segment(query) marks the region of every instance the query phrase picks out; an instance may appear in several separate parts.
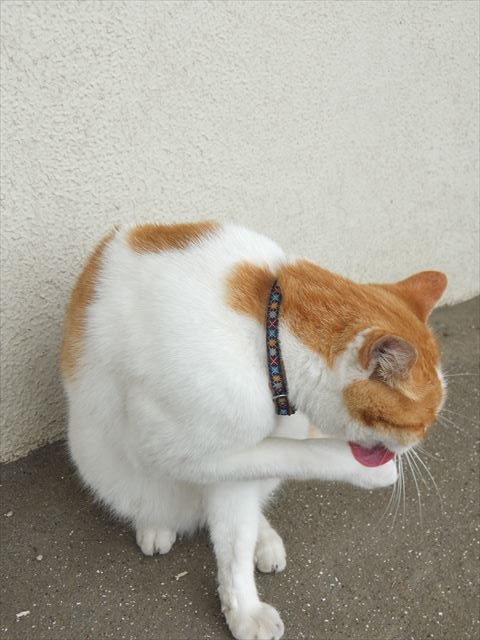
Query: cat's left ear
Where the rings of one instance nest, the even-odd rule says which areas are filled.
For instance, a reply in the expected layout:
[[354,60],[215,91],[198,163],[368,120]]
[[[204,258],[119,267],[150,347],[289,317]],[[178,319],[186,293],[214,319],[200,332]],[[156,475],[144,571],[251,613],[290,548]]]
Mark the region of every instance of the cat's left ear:
[[434,307],[446,289],[447,283],[447,278],[444,273],[436,271],[424,271],[413,275],[408,278],[390,286],[412,309],[417,316],[425,323]]

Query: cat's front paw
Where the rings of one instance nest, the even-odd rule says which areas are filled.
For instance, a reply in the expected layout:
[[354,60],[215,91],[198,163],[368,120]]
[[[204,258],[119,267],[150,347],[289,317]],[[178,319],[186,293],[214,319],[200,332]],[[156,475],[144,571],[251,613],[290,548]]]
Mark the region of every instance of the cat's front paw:
[[260,603],[249,609],[241,608],[229,609],[225,611],[226,620],[233,637],[237,640],[278,640],[283,636],[284,630],[284,626],[279,614],[273,607],[265,603]]
[[357,486],[367,489],[383,488],[395,484],[398,478],[398,473],[396,461],[393,459],[385,464],[375,467],[368,467],[358,463],[352,482]]

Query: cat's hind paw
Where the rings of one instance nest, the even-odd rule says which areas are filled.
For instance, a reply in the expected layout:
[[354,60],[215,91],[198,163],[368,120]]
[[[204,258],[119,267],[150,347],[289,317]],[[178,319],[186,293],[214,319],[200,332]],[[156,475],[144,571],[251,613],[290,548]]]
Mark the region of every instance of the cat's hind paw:
[[151,556],[155,554],[155,553],[164,554],[168,553],[172,547],[176,539],[176,534],[173,530],[151,527],[139,527],[136,531],[136,541],[142,552],[146,555]]
[[286,551],[282,540],[278,533],[273,528],[269,528],[260,532],[255,551],[255,561],[257,569],[264,573],[275,573],[283,571],[286,567]]

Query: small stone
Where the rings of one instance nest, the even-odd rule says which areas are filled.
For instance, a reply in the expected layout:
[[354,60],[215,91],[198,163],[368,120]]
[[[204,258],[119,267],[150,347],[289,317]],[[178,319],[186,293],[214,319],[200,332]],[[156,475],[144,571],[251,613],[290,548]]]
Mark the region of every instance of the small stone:
[[11,511],[9,511],[4,515],[7,517],[12,517],[13,515],[13,511],[9,510]]
[[188,574],[188,571],[185,571],[180,573],[175,576],[175,580],[177,580],[177,581],[181,578]]
[[44,555],[40,554],[36,556],[36,560],[39,561],[43,560],[43,556]]
[[17,620],[21,618],[30,614],[30,610],[25,610],[16,614],[16,616]]

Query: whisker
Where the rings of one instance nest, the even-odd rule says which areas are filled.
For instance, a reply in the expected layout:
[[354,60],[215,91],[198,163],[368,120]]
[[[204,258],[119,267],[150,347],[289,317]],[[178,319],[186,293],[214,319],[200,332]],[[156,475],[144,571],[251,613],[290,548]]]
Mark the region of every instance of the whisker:
[[396,486],[397,484],[396,500],[396,504],[395,511],[392,524],[392,529],[394,527],[398,513],[399,506],[400,504],[401,490],[401,486],[399,482],[397,481]]
[[417,443],[415,446],[416,449],[424,455],[434,460],[440,461],[444,461],[445,460],[438,455],[435,455],[425,449],[422,443]]
[[396,484],[398,483],[395,483],[392,488],[392,490],[387,504],[380,518],[377,523],[378,527],[387,515],[389,511],[391,505],[393,505],[393,501],[396,490]]
[[463,373],[458,373],[448,374],[443,373],[443,377],[448,378],[452,377],[465,376],[474,376],[478,377],[480,374],[480,372],[467,372]]
[[441,426],[445,427],[450,426],[444,420],[444,416],[437,416],[436,422],[437,421]]
[[415,445],[415,449],[418,449],[418,451],[421,451],[422,455],[427,456],[427,458],[432,458],[432,460],[438,460],[442,459],[440,458],[429,451],[423,446],[421,442],[419,442]]
[[394,486],[393,499],[392,508],[392,512],[393,518],[390,526],[390,530],[393,530],[395,524],[397,512],[398,510],[398,503],[400,487],[398,480],[397,481]]
[[464,432],[464,429],[463,429],[456,423],[446,416],[442,415],[443,416],[437,418],[440,423],[441,424],[445,427],[453,426],[455,429],[461,432]]
[[460,413],[447,408],[443,408],[442,411],[445,411],[454,415],[456,415],[463,418],[468,420],[474,423],[474,424],[478,424],[478,417],[477,419],[473,419],[470,417]]
[[390,494],[389,500],[383,513],[378,521],[377,525],[380,525],[383,520],[387,514],[389,510],[389,508],[392,502],[395,489],[395,485],[394,485]]
[[395,484],[392,488],[388,502],[382,514],[377,523],[378,527],[386,516],[389,510],[389,508],[392,502],[395,489]]
[[405,452],[406,456],[406,459],[413,477],[417,492],[419,511],[420,525],[423,526],[422,505],[421,500],[421,496],[419,488],[411,462],[410,455],[409,457],[408,452]]
[[416,457],[419,463],[423,466],[430,478],[435,488],[437,495],[439,499],[442,515],[444,515],[444,510],[442,497],[439,490],[438,486],[431,472],[428,467],[422,459],[417,451],[412,448],[411,450],[412,454]]
[[426,481],[424,476],[415,459],[411,457],[411,461],[414,466],[416,471],[417,471],[419,477],[424,485],[429,492],[430,488]]

